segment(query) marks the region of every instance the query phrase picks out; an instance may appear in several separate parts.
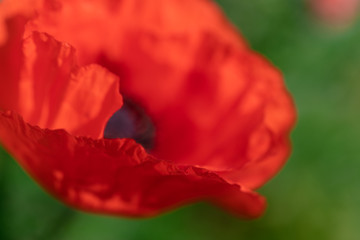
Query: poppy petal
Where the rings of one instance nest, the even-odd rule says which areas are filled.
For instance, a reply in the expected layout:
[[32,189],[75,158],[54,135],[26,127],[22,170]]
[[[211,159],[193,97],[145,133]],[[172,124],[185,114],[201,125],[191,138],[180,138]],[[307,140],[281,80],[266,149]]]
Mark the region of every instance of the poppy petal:
[[5,109],[13,109],[20,113],[30,123],[46,128],[63,128],[73,134],[97,138],[102,137],[106,123],[112,114],[122,106],[122,98],[119,92],[119,78],[100,66],[94,64],[78,68],[76,61],[75,50],[68,44],[58,42],[48,34],[35,32],[22,41],[22,36],[26,20],[23,16],[9,17],[7,24],[9,34],[8,39],[0,49],[2,65],[0,70],[2,75],[0,91],[0,108]]
[[55,129],[62,128],[74,135],[80,136],[86,136],[96,138],[102,137],[106,123],[112,114],[122,106],[122,98],[119,92],[119,78],[102,67],[94,64],[79,68],[76,63],[75,50],[68,44],[59,42],[47,34],[35,32],[24,41],[25,62],[25,66],[20,84],[21,91],[20,98],[20,113],[28,122],[41,127]]
[[[177,63],[180,67],[185,66],[189,63],[188,56],[197,45],[199,40],[199,32],[213,32],[222,33],[223,37],[234,42],[241,48],[247,48],[245,41],[239,37],[233,27],[229,24],[224,15],[220,13],[219,8],[212,0],[185,0],[181,1],[173,0],[169,1],[157,0],[134,0],[130,1],[98,0],[89,1],[85,0],[39,0],[41,6],[37,9],[38,17],[27,26],[31,30],[46,32],[58,39],[72,44],[78,51],[80,63],[85,64],[92,63],[102,52],[113,60],[122,55],[123,47],[122,42],[128,35],[141,34],[143,38],[143,46],[151,48],[151,43],[161,36],[170,43],[159,50],[158,57],[168,58]],[[188,49],[183,49],[180,44],[185,41]]]
[[225,207],[234,213],[248,217],[257,217],[263,212],[265,205],[264,199],[258,195],[237,185],[227,183],[216,174],[200,168],[184,166],[176,166],[168,162],[155,159],[131,139],[98,140],[82,137],[75,137],[62,130],[50,130],[32,126],[26,123],[15,113],[9,111],[0,113],[0,135],[1,143],[36,180],[47,190],[66,203],[80,209],[93,212],[134,216],[150,216],[164,211],[179,205],[201,199],[207,199]]
[[16,1],[8,0],[2,0],[0,3],[0,74],[1,78],[0,85],[1,83],[0,92],[0,109],[10,109],[18,111],[19,95],[19,84],[21,72],[21,69],[24,63],[22,48],[23,40],[22,40],[26,22],[33,17],[35,9],[37,5],[37,0],[20,0]]
[[[239,105],[241,106],[238,113],[232,112],[232,119],[240,119],[249,112],[258,113],[258,117],[251,117],[246,128],[251,129],[246,136],[247,138],[245,153],[244,157],[247,161],[242,166],[237,169],[233,169],[230,171],[224,171],[219,174],[229,180],[235,182],[253,189],[261,186],[278,172],[290,155],[291,147],[289,138],[290,132],[296,120],[296,116],[295,107],[290,95],[283,84],[281,73],[260,56],[253,55],[249,62],[253,65],[252,70],[253,78],[259,81],[254,81],[252,87]],[[233,125],[237,124],[233,121]],[[224,152],[226,146],[224,144]]]
[[3,41],[0,45],[0,73],[1,77],[0,98],[0,109],[16,109],[18,104],[19,88],[18,88],[23,57],[21,49],[22,49],[22,36],[24,29],[24,25],[27,19],[22,16],[15,16],[11,18],[6,18],[3,23],[5,28],[0,35]]

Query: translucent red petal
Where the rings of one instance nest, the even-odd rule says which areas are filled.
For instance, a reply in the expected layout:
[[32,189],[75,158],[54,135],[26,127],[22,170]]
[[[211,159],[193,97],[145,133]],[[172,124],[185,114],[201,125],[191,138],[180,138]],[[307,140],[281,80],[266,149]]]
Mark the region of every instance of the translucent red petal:
[[5,148],[11,152],[21,165],[44,187],[58,198],[75,207],[83,210],[101,213],[126,215],[131,216],[150,216],[170,209],[179,205],[197,200],[209,200],[224,206],[236,214],[247,217],[256,217],[261,214],[265,206],[264,199],[255,193],[243,189],[237,185],[231,185],[215,174],[200,168],[188,166],[176,166],[165,161],[158,160],[146,153],[143,148],[130,139],[102,140],[97,140],[81,137],[74,137],[62,130],[46,130],[26,124],[20,117],[12,112],[0,113],[0,138]]

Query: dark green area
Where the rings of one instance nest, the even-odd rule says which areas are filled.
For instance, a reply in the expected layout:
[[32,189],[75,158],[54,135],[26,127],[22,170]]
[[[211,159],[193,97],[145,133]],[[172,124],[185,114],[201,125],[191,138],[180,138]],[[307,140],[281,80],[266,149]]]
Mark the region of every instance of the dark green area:
[[42,191],[19,167],[4,151],[0,152],[0,239],[29,240],[53,239],[76,240],[104,240],[193,239],[200,240],[217,239],[306,240],[310,239],[339,240],[360,240],[360,124],[360,21],[349,29],[335,30],[318,24],[311,16],[305,7],[303,0],[217,0],[227,15],[241,31],[253,48],[264,55],[283,71],[287,85],[294,96],[298,111],[299,119],[295,130],[292,135],[294,152],[291,158],[283,170],[260,191],[268,200],[268,210],[262,218],[252,221],[240,220],[214,207],[204,204],[198,204],[181,208],[153,219],[138,220],[90,215],[69,209]]

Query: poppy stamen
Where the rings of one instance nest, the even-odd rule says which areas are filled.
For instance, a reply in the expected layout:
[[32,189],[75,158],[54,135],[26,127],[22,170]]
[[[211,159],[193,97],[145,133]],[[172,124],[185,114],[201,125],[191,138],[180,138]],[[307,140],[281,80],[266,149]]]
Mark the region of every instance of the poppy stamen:
[[124,100],[124,103],[122,107],[112,115],[106,125],[104,132],[104,138],[112,139],[117,138],[130,138],[134,139],[137,143],[141,144],[146,150],[150,150],[153,148],[155,133],[155,128],[150,118],[140,106],[129,100]]

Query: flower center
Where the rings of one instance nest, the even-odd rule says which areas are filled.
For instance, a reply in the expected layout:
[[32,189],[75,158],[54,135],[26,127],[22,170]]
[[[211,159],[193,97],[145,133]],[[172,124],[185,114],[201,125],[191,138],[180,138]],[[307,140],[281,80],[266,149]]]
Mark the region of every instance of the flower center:
[[143,109],[131,101],[124,99],[124,103],[121,109],[115,112],[108,121],[104,131],[104,138],[112,139],[117,138],[130,138],[134,139],[137,143],[141,144],[146,150],[150,150],[153,148],[155,133],[155,128],[150,118],[148,117]]

